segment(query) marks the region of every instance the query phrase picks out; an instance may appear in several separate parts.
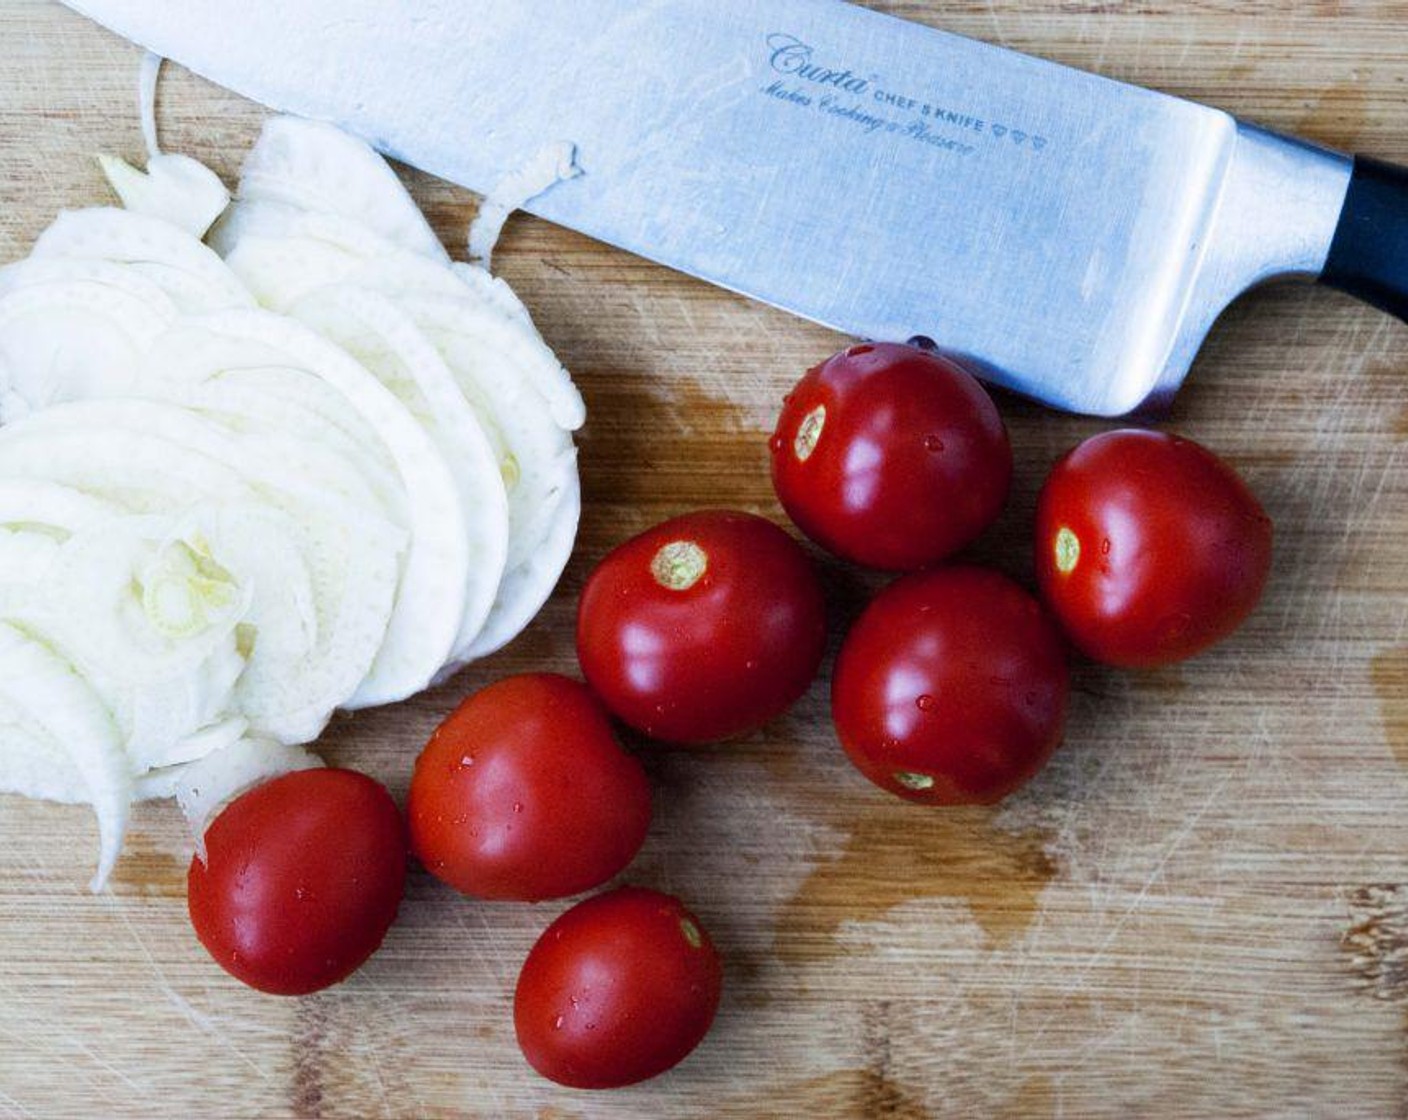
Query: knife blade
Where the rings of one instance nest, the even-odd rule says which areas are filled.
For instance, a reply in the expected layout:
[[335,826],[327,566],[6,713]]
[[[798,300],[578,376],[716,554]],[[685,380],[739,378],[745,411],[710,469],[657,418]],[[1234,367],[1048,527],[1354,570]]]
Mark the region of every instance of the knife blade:
[[425,0],[413,6],[373,0],[244,0],[235,17],[221,0],[67,0],[94,20],[220,84],[274,108],[336,122],[391,156],[482,193],[553,140],[575,143],[582,175],[539,196],[526,209],[613,245],[860,337],[891,339],[925,336],[970,362],[984,379],[1062,409],[1106,416],[1158,409],[1172,397],[1219,312],[1248,286],[1282,275],[1331,276],[1339,286],[1399,312],[1408,274],[1408,189],[1394,171],[1249,125],[1219,111],[832,0],[544,0]]

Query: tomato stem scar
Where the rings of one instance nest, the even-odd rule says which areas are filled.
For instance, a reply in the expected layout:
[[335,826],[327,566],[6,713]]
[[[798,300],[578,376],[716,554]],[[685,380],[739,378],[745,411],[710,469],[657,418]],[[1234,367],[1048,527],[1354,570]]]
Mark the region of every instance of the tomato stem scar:
[[702,936],[697,926],[687,918],[681,918],[679,922],[681,931],[685,939],[692,948],[699,949],[702,945]]
[[806,461],[813,452],[822,433],[826,418],[826,409],[824,405],[819,405],[804,416],[798,427],[794,442],[794,454],[799,461]]
[[1063,574],[1069,574],[1076,566],[1079,560],[1081,549],[1080,540],[1070,528],[1063,526],[1059,530],[1055,539],[1054,550],[1057,570]]
[[702,577],[707,569],[708,557],[704,550],[693,541],[672,541],[660,547],[653,557],[651,564],[652,575],[661,586],[671,590],[682,591],[691,587]]
[[915,772],[901,771],[896,771],[893,775],[894,780],[907,789],[918,791],[929,790],[935,783],[935,779],[929,775]]

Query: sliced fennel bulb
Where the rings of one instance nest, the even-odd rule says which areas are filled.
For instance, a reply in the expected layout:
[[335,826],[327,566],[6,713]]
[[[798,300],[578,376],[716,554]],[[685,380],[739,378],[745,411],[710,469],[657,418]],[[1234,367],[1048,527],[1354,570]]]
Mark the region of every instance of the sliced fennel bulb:
[[97,260],[122,265],[160,285],[174,277],[182,278],[171,292],[183,312],[195,312],[253,305],[251,294],[230,271],[217,254],[187,232],[160,217],[115,208],[99,207],[64,212],[41,234],[32,251],[33,259],[59,258]]
[[383,442],[405,486],[409,546],[388,630],[371,669],[345,706],[362,707],[402,699],[426,687],[452,650],[463,608],[468,550],[464,511],[451,471],[427,433],[394,395],[350,355],[292,319],[260,311],[215,314],[202,320],[213,332],[266,340],[286,356],[291,365],[315,375],[339,391]]
[[448,661],[464,661],[487,620],[505,570],[509,537],[508,497],[491,444],[447,366],[413,321],[390,301],[372,291],[344,285],[331,285],[309,293],[290,307],[290,313],[352,354],[389,389],[432,439],[451,472],[465,516],[466,549],[464,610]]
[[31,282],[24,282],[17,269],[2,280],[6,288],[0,296],[0,421],[7,422],[61,401],[127,392],[138,379],[142,358],[175,317],[175,309],[165,297],[152,293],[144,282],[122,285],[92,278],[63,280],[33,279],[38,270],[31,270]]
[[149,160],[144,172],[120,159],[106,155],[99,155],[100,167],[128,211],[161,218],[197,238],[202,238],[229,203],[229,193],[216,175],[199,161],[183,155],[155,153]]
[[[211,557],[252,595],[242,622],[248,662],[233,690],[233,710],[260,732],[291,743],[312,740],[336,707],[358,688],[382,646],[399,577],[405,532],[369,508],[321,491],[276,462],[255,461],[237,436],[170,403],[130,399],[75,402],[47,410],[0,431],[0,473],[45,479],[103,495],[134,513],[185,514],[185,531],[198,537]],[[81,587],[66,593],[82,602]]]
[[145,171],[108,157],[101,164],[125,206],[62,213],[23,261],[0,270],[0,635],[0,790],[94,805],[101,839],[96,887],[112,869],[132,800],[176,796],[198,839],[219,805],[255,781],[319,762],[299,745],[317,737],[334,710],[399,700],[508,641],[532,618],[557,581],[574,539],[581,499],[571,434],[584,418],[582,399],[509,287],[478,266],[452,263],[391,167],[366,145],[328,126],[277,117],[248,156],[237,204],[200,163],[154,149]]
[[275,117],[266,122],[260,137],[241,170],[240,199],[279,201],[310,212],[332,214],[355,220],[381,237],[444,265],[450,259],[421,212],[389,165],[365,144],[332,125],[293,117]]
[[92,889],[101,889],[116,862],[129,813],[133,789],[127,761],[109,715],[81,677],[43,642],[12,623],[0,623],[0,776],[8,787],[27,780],[31,796],[44,789],[44,777],[24,768],[27,758],[45,754],[65,758],[84,784],[84,799],[93,805],[99,824],[100,848]]
[[[375,290],[396,305],[431,343],[476,417],[496,457],[509,502],[509,541],[504,575],[483,628],[468,644],[458,643],[457,660],[486,655],[511,640],[536,613],[554,587],[571,552],[581,506],[571,434],[586,414],[579,392],[537,333],[517,297],[480,267],[459,264],[446,269],[387,240],[372,221],[351,219],[347,211],[318,211],[306,196],[258,188],[247,193],[242,184],[240,196],[215,231],[215,241],[230,265],[265,305],[288,311],[330,285]],[[248,162],[270,181],[279,177],[300,134],[319,128],[285,117],[268,125]],[[320,149],[321,175],[333,178],[324,161],[342,151],[341,179],[354,180],[360,165],[344,144],[331,154]],[[378,176],[378,189],[359,192],[360,199],[382,196],[387,180]]]

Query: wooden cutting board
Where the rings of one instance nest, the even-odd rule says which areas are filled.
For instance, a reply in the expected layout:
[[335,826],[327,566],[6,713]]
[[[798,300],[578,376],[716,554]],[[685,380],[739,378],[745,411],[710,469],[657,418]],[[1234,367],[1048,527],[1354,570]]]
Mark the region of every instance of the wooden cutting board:
[[[685,1066],[653,1083],[605,1096],[563,1091],[532,1076],[514,1047],[511,987],[530,944],[562,905],[486,905],[459,898],[418,871],[384,950],[347,985],[305,1000],[265,998],[226,978],[198,947],[185,919],[183,826],[171,805],[142,806],[111,890],[86,894],[96,841],[87,812],[0,798],[0,1116],[460,1115],[489,1117],[860,1116],[1404,1115],[1408,1087],[1408,328],[1327,292],[1293,286],[1248,297],[1219,324],[1168,423],[1223,453],[1243,471],[1276,519],[1277,559],[1268,597],[1248,627],[1218,650],[1182,667],[1135,675],[1081,665],[1067,744],[1036,783],[995,811],[929,811],[891,801],[852,773],[831,737],[823,679],[790,715],[745,741],[700,752],[645,750],[658,797],[652,836],[627,878],[683,895],[727,953],[727,991],[715,1030]],[[577,555],[543,617],[507,651],[416,701],[338,721],[321,744],[330,760],[368,770],[402,797],[418,745],[462,695],[497,676],[533,668],[575,672],[570,618],[585,572],[614,542],[673,512],[725,504],[781,517],[767,479],[765,437],[789,382],[841,343],[836,335],[528,218],[514,219],[496,259],[580,383],[591,411],[580,445],[587,504]],[[1338,146],[1408,161],[1408,4],[1401,0],[1215,0],[1113,3],[877,2],[894,13],[1196,98]],[[134,49],[47,0],[0,0],[0,260],[20,257],[59,208],[107,201],[92,154],[139,155]],[[1026,579],[1033,494],[1057,453],[1105,425],[1003,400],[1018,459],[1015,500],[976,555]],[[231,181],[264,113],[174,67],[161,88],[164,144],[204,159]],[[460,244],[475,203],[468,193],[413,173],[408,182],[448,244]],[[838,631],[879,580],[827,565]]]

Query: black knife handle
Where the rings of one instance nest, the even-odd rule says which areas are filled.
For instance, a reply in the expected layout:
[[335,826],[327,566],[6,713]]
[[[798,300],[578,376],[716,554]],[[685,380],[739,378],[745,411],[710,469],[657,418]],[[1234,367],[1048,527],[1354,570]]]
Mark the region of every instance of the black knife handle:
[[1348,191],[1320,282],[1339,289],[1408,321],[1408,169],[1362,156],[1355,159]]

